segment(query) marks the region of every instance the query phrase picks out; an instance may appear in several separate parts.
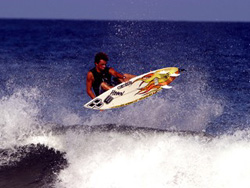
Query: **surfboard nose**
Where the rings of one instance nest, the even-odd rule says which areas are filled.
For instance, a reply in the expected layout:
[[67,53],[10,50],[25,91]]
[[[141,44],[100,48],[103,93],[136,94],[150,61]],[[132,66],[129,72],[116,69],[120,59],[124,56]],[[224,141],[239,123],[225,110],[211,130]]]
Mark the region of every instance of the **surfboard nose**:
[[183,72],[187,70],[185,69],[181,69],[180,67],[179,72]]

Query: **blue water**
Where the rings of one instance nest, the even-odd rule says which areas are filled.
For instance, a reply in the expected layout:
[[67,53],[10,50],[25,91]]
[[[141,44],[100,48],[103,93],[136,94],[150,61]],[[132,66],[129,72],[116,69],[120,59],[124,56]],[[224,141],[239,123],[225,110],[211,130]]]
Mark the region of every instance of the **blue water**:
[[[235,173],[245,173],[250,167],[242,165],[233,174],[227,175],[228,169],[223,167],[241,160],[239,153],[249,157],[249,143],[250,91],[250,23],[171,22],[143,21],[74,21],[52,20],[0,20],[0,129],[1,152],[0,185],[7,187],[17,184],[21,187],[53,186],[60,187],[137,187],[229,187],[240,181]],[[138,75],[156,69],[173,66],[184,68],[186,71],[172,83],[173,89],[161,92],[140,102],[121,108],[101,112],[84,109],[82,105],[90,100],[85,89],[87,71],[94,67],[94,55],[101,50],[109,54],[109,65],[120,72]],[[39,178],[29,175],[27,177],[13,180],[11,185],[6,173],[22,173],[21,167],[28,155],[37,160],[33,144],[38,144],[37,151],[42,151],[40,156],[48,155],[52,157],[53,164],[50,160],[40,161],[43,166],[34,167],[33,163],[26,164],[31,169],[36,169],[37,173],[48,174]],[[222,159],[231,156],[236,155],[229,163],[211,162],[215,155]],[[172,163],[165,166],[168,162],[158,156],[178,155],[179,151],[183,153],[170,159]],[[250,185],[249,174],[246,173],[242,181],[242,188]],[[195,172],[203,170],[210,182],[208,183]],[[97,131],[87,131],[90,127],[100,127],[105,127]],[[43,170],[47,163],[55,165],[50,169]],[[145,173],[153,167],[154,176]],[[159,157],[147,161],[152,153]],[[118,167],[123,169],[123,173],[115,173]],[[187,159],[190,150],[195,157]],[[130,176],[131,171],[135,173],[137,180]],[[52,176],[53,169],[56,169],[56,177]],[[137,127],[144,128],[141,130],[133,130]],[[218,175],[226,178],[216,179]],[[114,127],[123,127],[122,131]],[[120,166],[127,163],[132,166]],[[84,170],[78,170],[79,164]],[[123,178],[127,179],[129,183],[125,183]],[[203,166],[205,162],[211,166]],[[94,180],[101,182],[99,186]],[[22,155],[19,150],[25,150]],[[193,160],[198,157],[198,163]],[[161,161],[156,164],[151,161]],[[113,169],[111,174],[107,169]],[[228,179],[236,181],[229,183]],[[238,153],[239,145],[242,150]],[[192,166],[185,166],[188,162]],[[123,130],[130,129],[129,133]],[[111,181],[108,176],[114,177]],[[147,182],[150,177],[153,181]],[[169,172],[164,170],[170,168]],[[104,160],[99,160],[99,156]]]

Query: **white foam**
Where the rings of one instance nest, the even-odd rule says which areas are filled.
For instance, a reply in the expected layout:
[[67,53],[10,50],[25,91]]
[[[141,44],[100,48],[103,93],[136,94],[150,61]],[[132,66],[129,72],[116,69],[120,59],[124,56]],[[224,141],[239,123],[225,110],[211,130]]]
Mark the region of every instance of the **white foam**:
[[[36,102],[39,92],[35,89],[18,91],[9,97],[5,97],[0,100],[1,144],[3,148],[28,144],[43,144],[65,153],[69,165],[58,174],[58,180],[55,186],[59,188],[64,187],[106,188],[141,187],[145,188],[186,187],[213,187],[218,188],[225,187],[229,188],[238,186],[244,188],[250,186],[250,167],[248,163],[250,153],[249,132],[241,132],[235,135],[216,138],[211,140],[197,135],[179,135],[175,133],[137,132],[128,133],[108,132],[89,132],[78,130],[69,130],[64,133],[53,133],[46,132],[47,124],[41,124],[38,119],[40,111]],[[181,111],[182,102],[174,101],[154,96],[142,102],[122,110],[102,112],[92,116],[86,124],[122,123],[130,125],[130,121],[140,125],[152,127],[169,126],[177,127],[182,124],[185,129],[185,123],[176,122],[176,119],[185,119],[186,127],[197,128],[203,128],[209,119],[221,113],[221,106],[208,97],[204,97],[199,93],[194,98],[201,97],[198,104],[195,100],[191,104],[197,114],[192,115],[192,111],[185,110]],[[57,116],[66,124],[70,125],[72,121],[76,123],[82,121],[78,116],[66,110]],[[173,114],[172,109],[180,110],[178,114]],[[176,118],[181,114],[183,118]],[[140,113],[136,112],[140,109]]]
[[53,123],[62,124],[60,125],[68,126],[73,125],[82,124],[83,120],[81,119],[83,118],[78,115],[79,114],[73,113],[69,110],[64,107],[62,107],[58,110],[53,112]]
[[66,157],[69,163],[68,168],[64,169],[59,175],[56,187],[62,187],[73,188],[77,187],[94,188],[114,188],[128,188],[126,187],[134,188],[141,187],[148,188],[155,187],[159,188],[172,187],[208,188],[213,187],[218,188],[225,187],[230,188],[239,186],[245,188],[250,187],[250,166],[248,162],[250,155],[250,145],[249,141],[233,136],[227,136],[210,140],[204,137],[189,135],[184,136],[173,133],[137,133],[125,134],[112,132],[92,133],[85,133],[81,132],[75,133],[70,131],[65,135],[64,148],[67,152]]

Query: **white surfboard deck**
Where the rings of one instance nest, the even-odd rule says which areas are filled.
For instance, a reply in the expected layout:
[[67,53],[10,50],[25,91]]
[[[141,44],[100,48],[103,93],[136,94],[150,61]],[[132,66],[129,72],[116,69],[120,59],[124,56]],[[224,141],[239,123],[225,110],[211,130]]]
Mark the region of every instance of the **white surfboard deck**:
[[127,105],[131,104],[138,101],[150,96],[158,92],[163,89],[168,89],[172,88],[169,85],[174,79],[180,75],[178,67],[169,67],[160,69],[149,72],[135,77],[126,82],[122,83],[107,91],[98,96],[84,105],[84,107],[97,110],[103,110],[121,107]]

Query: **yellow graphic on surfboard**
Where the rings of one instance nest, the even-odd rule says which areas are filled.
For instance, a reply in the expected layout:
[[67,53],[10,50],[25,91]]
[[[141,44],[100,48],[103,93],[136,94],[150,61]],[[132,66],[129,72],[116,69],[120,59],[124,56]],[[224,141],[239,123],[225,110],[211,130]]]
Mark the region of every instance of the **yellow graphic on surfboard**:
[[144,76],[135,80],[133,83],[140,81],[141,81],[140,87],[143,83],[147,83],[147,85],[143,87],[138,89],[139,91],[135,94],[147,95],[153,93],[162,89],[163,88],[169,89],[172,86],[168,86],[178,75],[179,77],[179,72],[178,68],[173,67],[171,68],[166,68],[158,70],[155,72],[147,74]]

